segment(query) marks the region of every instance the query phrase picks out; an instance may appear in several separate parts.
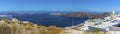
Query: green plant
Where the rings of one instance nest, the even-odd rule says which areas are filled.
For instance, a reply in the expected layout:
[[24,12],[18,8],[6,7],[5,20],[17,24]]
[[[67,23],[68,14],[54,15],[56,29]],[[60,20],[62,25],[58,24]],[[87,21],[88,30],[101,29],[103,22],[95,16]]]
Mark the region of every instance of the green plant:
[[97,28],[93,30],[93,33],[97,33],[101,32],[101,29],[99,28]]

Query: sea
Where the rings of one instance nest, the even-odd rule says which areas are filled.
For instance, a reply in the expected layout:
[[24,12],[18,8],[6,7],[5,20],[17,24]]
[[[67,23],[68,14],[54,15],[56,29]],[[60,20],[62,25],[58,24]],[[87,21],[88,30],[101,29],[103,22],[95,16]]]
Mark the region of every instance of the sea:
[[27,21],[31,22],[35,24],[46,26],[49,27],[47,26],[51,26],[64,27],[69,27],[73,25],[77,25],[83,23],[85,23],[83,22],[89,19],[90,18],[80,18],[70,17],[56,16],[51,15],[44,13],[46,14],[21,14],[23,15],[19,14],[16,14],[12,15],[14,19],[15,18],[16,18],[21,21]]
[[[77,25],[83,23],[87,20],[89,20],[89,18],[79,18],[71,17],[57,16],[50,15],[50,13],[39,13],[33,14],[29,13],[31,14],[25,13],[20,14],[22,13],[18,14],[19,13],[10,13],[10,16],[11,14],[13,18],[16,18],[21,21],[27,21],[31,22],[35,24],[46,26],[51,26],[64,27],[69,27],[73,25]],[[98,13],[97,12],[97,14],[98,14]]]

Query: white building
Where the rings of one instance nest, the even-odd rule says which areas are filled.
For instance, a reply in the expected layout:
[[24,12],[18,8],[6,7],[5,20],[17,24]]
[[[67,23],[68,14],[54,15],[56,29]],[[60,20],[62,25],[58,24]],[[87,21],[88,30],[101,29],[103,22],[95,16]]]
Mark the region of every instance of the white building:
[[110,30],[110,27],[114,27],[113,26],[118,24],[120,21],[120,15],[119,14],[115,14],[115,11],[112,11],[111,15],[106,17],[103,18],[105,19],[96,19],[85,21],[85,23],[83,27],[78,28],[78,29],[83,30],[92,30],[88,27],[99,28],[103,29],[107,31]]

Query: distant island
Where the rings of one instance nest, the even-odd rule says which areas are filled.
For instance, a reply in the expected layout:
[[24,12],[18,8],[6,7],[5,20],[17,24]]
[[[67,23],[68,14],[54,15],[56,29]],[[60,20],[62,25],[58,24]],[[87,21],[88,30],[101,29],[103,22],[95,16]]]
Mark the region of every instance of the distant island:
[[73,12],[75,13],[64,14],[60,16],[68,17],[72,17],[83,18],[94,18],[92,19],[104,17],[110,14],[110,13],[97,14],[95,14],[84,12]]

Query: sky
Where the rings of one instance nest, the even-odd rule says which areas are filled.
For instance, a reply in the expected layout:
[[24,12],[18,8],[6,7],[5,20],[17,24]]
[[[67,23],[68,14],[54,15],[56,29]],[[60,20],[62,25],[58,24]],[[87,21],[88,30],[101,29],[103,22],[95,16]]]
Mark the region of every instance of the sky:
[[112,11],[113,10],[120,11],[120,0],[0,0],[0,11],[4,12],[2,11],[6,12],[7,11],[34,11],[47,10],[47,11],[54,10],[52,11],[56,10],[67,11]]

